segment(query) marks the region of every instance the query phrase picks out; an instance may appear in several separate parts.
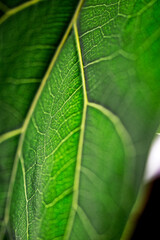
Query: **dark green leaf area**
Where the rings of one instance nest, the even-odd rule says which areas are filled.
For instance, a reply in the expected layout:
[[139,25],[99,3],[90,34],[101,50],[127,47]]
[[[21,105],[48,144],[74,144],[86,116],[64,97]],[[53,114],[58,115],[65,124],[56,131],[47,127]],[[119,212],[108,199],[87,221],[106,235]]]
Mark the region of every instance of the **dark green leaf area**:
[[11,175],[11,171],[13,163],[12,155],[13,156],[14,156],[16,151],[16,149],[18,142],[19,137],[16,136],[16,137],[9,139],[6,141],[0,144],[0,183],[1,184],[0,189],[0,226],[0,228],[3,220],[3,218],[4,212],[7,195],[8,187]]
[[0,50],[1,54],[0,63],[1,67],[0,72],[0,115],[4,116],[0,120],[0,132],[8,131],[18,127],[21,125],[35,93],[42,79],[54,53],[71,19],[77,4],[77,1],[61,1],[63,2],[57,1],[41,1],[23,9],[18,10],[17,13],[13,14],[0,24]]
[[25,0],[13,0],[15,1],[11,0],[1,0],[2,4],[6,4],[4,5],[9,8],[13,8],[18,6],[29,1]]

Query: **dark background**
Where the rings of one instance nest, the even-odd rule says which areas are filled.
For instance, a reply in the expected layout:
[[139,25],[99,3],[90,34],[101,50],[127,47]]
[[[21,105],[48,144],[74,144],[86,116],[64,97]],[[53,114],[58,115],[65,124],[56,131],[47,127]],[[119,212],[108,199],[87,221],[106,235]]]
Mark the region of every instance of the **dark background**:
[[135,230],[131,239],[132,240],[156,240],[160,240],[160,195],[160,177],[151,182],[149,185],[149,192],[148,199],[146,203],[146,205],[141,215],[138,220]]

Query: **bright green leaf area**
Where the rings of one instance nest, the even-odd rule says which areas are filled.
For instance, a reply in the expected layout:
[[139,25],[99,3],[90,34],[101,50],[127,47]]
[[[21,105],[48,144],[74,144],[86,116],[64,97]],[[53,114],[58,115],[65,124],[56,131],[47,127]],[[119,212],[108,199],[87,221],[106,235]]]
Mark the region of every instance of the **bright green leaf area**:
[[[19,104],[13,101],[11,88],[7,87],[3,81],[11,81],[12,75],[12,85],[19,84],[26,79],[44,79],[24,121],[15,159],[13,158],[17,137],[20,132],[9,133],[1,136],[2,160],[2,167],[14,161],[9,187],[6,204],[0,239],[2,239],[5,231],[13,238],[17,239],[74,240],[112,240],[127,239],[124,231],[143,181],[143,173],[150,144],[159,124],[160,114],[160,104],[159,97],[160,87],[158,66],[160,59],[160,43],[159,12],[160,2],[155,0],[148,1],[86,0],[79,13],[80,4],[76,11],[71,24],[50,64],[48,56],[52,56],[54,51],[47,47],[44,55],[44,40],[50,46],[54,45],[52,34],[54,27],[49,27],[55,22],[51,17],[44,27],[44,31],[38,33],[39,27],[39,13],[44,10],[45,14],[40,17],[45,21],[46,13],[51,13],[49,1],[39,2],[39,11],[25,9],[25,14],[17,13],[13,17],[15,21],[24,22],[23,30],[28,29],[35,31],[24,18],[29,15],[37,27],[37,43],[29,39],[31,44],[29,48],[24,44],[24,50],[22,54],[15,39],[11,43],[11,50],[15,52],[14,61],[10,63],[12,56],[3,51],[3,62],[8,61],[12,70],[6,70],[4,62],[2,68],[2,96],[9,94],[9,101],[17,107],[23,119],[28,108],[23,109],[22,105],[29,106],[35,90],[31,92],[25,88],[22,92],[22,96]],[[3,23],[3,39],[10,33],[5,26],[7,22],[14,39],[15,23],[9,19]],[[8,131],[13,128],[8,117],[5,117],[6,125],[0,116],[3,127]],[[56,20],[61,14],[62,8],[61,4],[56,7]],[[43,60],[46,64],[42,71]],[[47,28],[49,34],[44,36]],[[24,64],[30,62],[29,68]],[[7,42],[5,48],[9,50]],[[47,66],[49,70],[45,73]]]

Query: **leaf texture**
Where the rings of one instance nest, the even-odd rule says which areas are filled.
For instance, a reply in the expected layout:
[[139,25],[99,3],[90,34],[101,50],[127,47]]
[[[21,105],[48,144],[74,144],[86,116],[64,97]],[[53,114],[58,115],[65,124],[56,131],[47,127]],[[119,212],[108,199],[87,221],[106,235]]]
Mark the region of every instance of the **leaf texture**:
[[[7,228],[10,235],[17,239],[56,239],[73,240],[77,239],[82,240],[127,239],[124,231],[142,183],[143,173],[149,147],[159,123],[160,113],[160,107],[159,96],[160,88],[158,63],[160,59],[158,53],[160,31],[158,21],[159,2],[155,0],[147,1],[120,1],[114,0],[106,1],[86,0],[82,6],[83,0],[79,3],[71,22],[45,74],[40,87],[35,97],[24,122],[13,167],[5,213],[3,231]],[[36,65],[35,69],[39,75],[43,75]],[[22,75],[29,73],[23,69]],[[41,2],[46,6],[47,2]]]

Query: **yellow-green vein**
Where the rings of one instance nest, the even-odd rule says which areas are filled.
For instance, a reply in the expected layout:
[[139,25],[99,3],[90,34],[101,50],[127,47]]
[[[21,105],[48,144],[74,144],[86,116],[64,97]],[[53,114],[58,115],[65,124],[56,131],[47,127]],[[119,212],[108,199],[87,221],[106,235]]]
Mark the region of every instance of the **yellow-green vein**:
[[28,200],[27,195],[26,180],[26,176],[25,171],[24,160],[21,154],[20,159],[21,165],[23,176],[24,190],[25,194],[26,206],[26,216],[27,230],[27,240],[29,239],[28,225],[29,225],[28,210]]
[[5,133],[0,136],[0,144],[5,141],[16,136],[21,134],[22,130],[22,128],[18,128],[20,129],[13,130],[9,132]]
[[81,125],[81,129],[79,141],[77,157],[77,161],[76,165],[74,181],[73,192],[72,206],[66,229],[64,236],[64,240],[65,240],[69,239],[73,225],[74,220],[75,216],[78,206],[79,187],[80,178],[81,160],[82,159],[83,143],[84,138],[85,126],[86,119],[87,105],[88,101],[86,87],[84,71],[83,67],[83,63],[80,45],[79,39],[77,26],[75,21],[74,26],[74,32],[76,41],[77,49],[79,60],[80,67],[82,80],[83,90],[84,103],[83,109],[83,113]]
[[22,10],[35,4],[41,1],[39,0],[32,0],[27,2],[26,2],[12,9],[10,9],[7,11],[6,12],[0,19],[0,24],[1,24],[5,21],[11,16],[17,13],[18,12],[22,11]]
[[67,196],[72,193],[73,189],[72,187],[66,190],[58,196],[50,203],[47,204],[44,202],[45,207],[48,208],[52,207],[58,202]]

